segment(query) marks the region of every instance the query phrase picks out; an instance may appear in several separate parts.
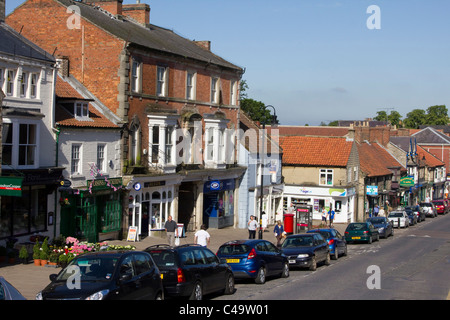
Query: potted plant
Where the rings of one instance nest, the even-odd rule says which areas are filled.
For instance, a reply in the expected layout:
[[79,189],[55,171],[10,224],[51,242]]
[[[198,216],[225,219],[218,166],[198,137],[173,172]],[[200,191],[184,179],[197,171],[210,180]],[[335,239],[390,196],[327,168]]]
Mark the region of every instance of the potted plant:
[[8,260],[9,264],[14,264],[15,262],[16,254],[15,250],[10,250],[8,253]]
[[49,257],[47,252],[41,248],[40,253],[41,266],[45,266],[47,264],[48,258]]
[[23,264],[27,264],[28,262],[29,255],[26,246],[22,246],[19,252],[19,257],[22,261]]
[[59,255],[58,259],[59,265],[63,268],[65,268],[67,265],[68,257],[66,253],[62,253],[64,254]]
[[0,263],[5,261],[7,254],[7,252],[6,247],[2,246],[0,246]]
[[49,264],[55,266],[58,264],[58,259],[59,255],[57,251],[58,250],[54,250],[50,253],[49,258]]
[[38,239],[36,239],[35,245],[33,247],[33,255],[34,263],[36,266],[40,266],[41,265],[40,258],[40,251],[41,247],[38,241]]

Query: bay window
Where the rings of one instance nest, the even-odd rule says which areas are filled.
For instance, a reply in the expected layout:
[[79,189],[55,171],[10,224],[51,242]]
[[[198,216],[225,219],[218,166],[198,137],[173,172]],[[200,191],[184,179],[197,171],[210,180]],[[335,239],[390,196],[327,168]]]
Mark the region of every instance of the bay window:
[[4,122],[2,132],[3,137],[2,142],[3,149],[2,152],[2,163],[11,167],[30,168],[38,168],[38,149],[39,139],[38,135],[39,123],[21,123],[17,120],[4,119]]

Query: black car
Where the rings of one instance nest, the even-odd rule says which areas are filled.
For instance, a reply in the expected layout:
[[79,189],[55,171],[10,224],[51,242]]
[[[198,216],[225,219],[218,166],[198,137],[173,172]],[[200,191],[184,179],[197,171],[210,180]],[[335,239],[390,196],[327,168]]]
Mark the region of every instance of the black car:
[[426,219],[426,215],[425,212],[422,211],[418,205],[416,206],[409,206],[405,207],[405,210],[408,214],[408,211],[412,211],[417,217],[417,222],[421,222],[425,220]]
[[393,225],[386,217],[382,217],[378,216],[379,217],[374,217],[367,219],[367,222],[371,223],[378,231],[380,237],[387,238],[394,235],[394,230]]
[[411,210],[407,210],[405,207],[405,212],[406,212],[409,218],[409,224],[410,226],[414,225],[418,223],[418,218],[416,214]]
[[208,248],[197,245],[184,245],[173,248],[167,245],[155,245],[145,249],[152,257],[157,265],[161,273],[166,296],[175,297],[188,297],[193,300],[202,300],[204,295],[211,293],[222,291],[226,294],[234,294],[234,276],[232,270],[226,263],[222,263],[216,255]]
[[43,290],[37,294],[36,300],[103,300],[108,299],[119,300],[148,300],[152,299],[161,300],[164,298],[164,294],[160,271],[149,254],[145,252],[135,251],[99,251],[101,252],[89,253],[78,256],[72,260],[70,264],[58,274],[54,274],[50,275],[51,283]]
[[307,267],[312,271],[316,270],[318,262],[322,262],[326,265],[330,265],[330,251],[328,243],[320,233],[307,233],[305,234],[297,234],[288,236],[283,243],[281,250],[288,258],[289,264],[290,266]]

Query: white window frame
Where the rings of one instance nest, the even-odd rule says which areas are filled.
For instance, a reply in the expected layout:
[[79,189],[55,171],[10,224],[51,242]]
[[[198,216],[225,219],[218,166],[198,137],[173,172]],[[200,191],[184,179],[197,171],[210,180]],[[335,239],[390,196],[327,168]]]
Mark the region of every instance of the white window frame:
[[189,100],[196,100],[196,83],[197,73],[192,71],[187,71],[186,76],[186,99]]
[[106,144],[97,144],[97,168],[99,171],[100,172],[106,172]]
[[205,166],[208,168],[226,168],[226,158],[227,152],[230,147],[227,143],[228,138],[227,135],[227,123],[230,121],[226,119],[210,119],[204,118],[205,124],[205,157],[204,155]]
[[25,72],[22,72],[20,79],[20,97],[28,97],[29,78],[29,73]]
[[35,73],[31,73],[30,76],[30,98],[38,98],[39,95],[38,92],[39,74]]
[[12,69],[6,69],[6,75],[5,80],[6,84],[5,89],[5,94],[8,96],[14,96],[15,94],[15,90],[16,84],[15,86],[16,71]]
[[[177,132],[177,123],[180,115],[159,115],[154,114],[148,115],[149,139],[149,157],[148,161],[151,167],[156,165],[167,173],[174,172],[177,164],[176,153],[176,147],[175,143],[177,138],[176,136]],[[157,141],[154,141],[154,137],[157,137]]]
[[5,78],[5,69],[1,68],[0,69],[0,89],[2,89],[2,91],[5,91],[3,87],[4,82]]
[[74,114],[76,119],[80,120],[84,120],[89,119],[89,102],[77,101],[74,103]]
[[[334,184],[334,170],[332,169],[320,169],[319,174],[319,185],[322,186],[333,186]],[[331,176],[331,184],[328,184],[328,178],[330,174]],[[322,183],[322,175],[325,175],[325,183]]]
[[211,101],[209,102],[217,104],[219,99],[220,77],[213,77],[215,76],[211,77],[210,85],[211,87],[210,95],[211,95],[210,99]]
[[82,173],[82,144],[78,143],[73,143],[71,146],[71,162],[70,166],[71,170],[71,175],[74,176],[81,175]]
[[161,66],[157,66],[157,82],[156,95],[160,97],[166,97],[168,93],[167,91],[168,85],[168,72],[169,68],[167,67]]
[[234,80],[231,80],[230,85],[230,105],[236,106],[237,104],[237,91],[238,81]]
[[142,80],[141,82],[142,76],[142,63],[138,61],[133,59],[132,61],[131,76],[131,91],[135,93],[141,93],[142,91]]

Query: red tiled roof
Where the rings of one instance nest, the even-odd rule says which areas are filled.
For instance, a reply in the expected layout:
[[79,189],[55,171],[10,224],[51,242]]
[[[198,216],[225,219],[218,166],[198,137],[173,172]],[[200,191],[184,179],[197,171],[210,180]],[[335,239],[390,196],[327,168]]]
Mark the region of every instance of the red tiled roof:
[[365,142],[357,144],[358,150],[361,170],[365,173],[370,177],[390,175],[394,173],[388,168],[396,168],[400,167],[400,171],[406,171],[406,169],[385,149],[377,143],[370,143]]
[[283,164],[290,165],[320,166],[345,167],[348,161],[352,147],[353,142],[339,137],[315,137],[293,136],[286,137],[280,137],[280,145],[283,150]]
[[425,161],[425,164],[430,167],[434,167],[443,166],[446,164],[440,160],[432,154],[427,151],[423,148],[421,146],[417,145],[417,152],[419,161]]

